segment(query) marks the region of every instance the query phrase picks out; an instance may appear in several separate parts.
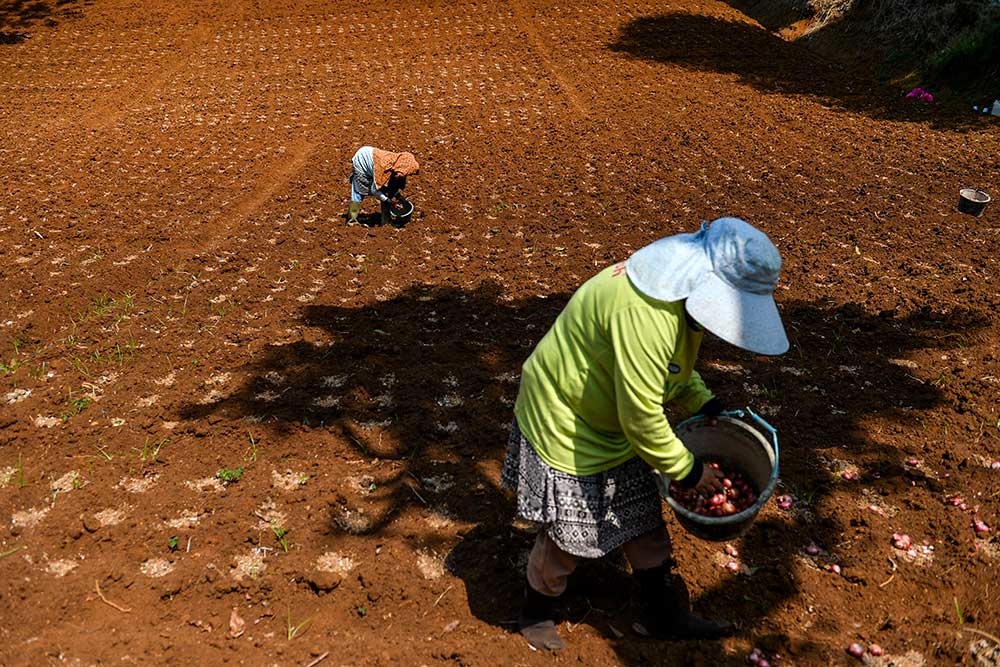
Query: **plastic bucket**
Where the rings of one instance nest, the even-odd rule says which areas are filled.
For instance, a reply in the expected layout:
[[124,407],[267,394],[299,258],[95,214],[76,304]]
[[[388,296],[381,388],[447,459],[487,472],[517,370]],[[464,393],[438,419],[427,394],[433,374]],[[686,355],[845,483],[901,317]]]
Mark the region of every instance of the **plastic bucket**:
[[404,223],[408,221],[413,213],[415,208],[412,202],[400,198],[398,199],[399,205],[390,207],[390,216],[396,223]]
[[[718,418],[718,425],[710,427],[708,417],[695,417],[682,422],[674,430],[687,448],[698,458],[719,460],[725,467],[730,466],[743,472],[759,492],[755,503],[741,512],[723,517],[702,516],[685,508],[670,496],[669,491],[671,480],[663,475],[658,475],[662,495],[673,511],[679,523],[689,532],[699,538],[711,541],[727,541],[740,536],[750,528],[758,513],[771,496],[777,483],[779,464],[779,454],[776,430],[747,407],[746,413],[740,410],[725,413]],[[759,430],[742,419],[747,413],[771,437],[771,441]]]
[[972,188],[964,188],[960,190],[960,197],[958,207],[959,211],[976,217],[980,217],[991,199],[990,195],[981,190]]

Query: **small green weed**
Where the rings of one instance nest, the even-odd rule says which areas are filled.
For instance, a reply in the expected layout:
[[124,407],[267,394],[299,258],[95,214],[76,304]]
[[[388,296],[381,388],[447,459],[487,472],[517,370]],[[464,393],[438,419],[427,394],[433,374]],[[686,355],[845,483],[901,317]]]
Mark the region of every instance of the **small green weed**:
[[967,32],[933,55],[929,59],[931,72],[936,78],[960,83],[967,83],[970,73],[994,67],[1000,56],[1000,18],[982,23],[977,29]]
[[289,552],[289,544],[287,538],[287,531],[284,527],[272,526],[272,530],[278,542],[281,546],[285,554]]
[[22,489],[26,484],[24,473],[22,455],[19,451],[18,456],[16,469],[17,471],[17,488]]
[[21,545],[10,550],[0,553],[0,559],[7,557],[19,552],[28,548],[29,547]]
[[312,620],[312,616],[306,619],[297,625],[293,625],[289,608],[286,623],[286,635],[288,640],[292,640],[304,632]]
[[93,402],[93,398],[89,396],[83,396],[77,399],[72,398],[72,392],[70,392],[69,399],[69,409],[61,413],[60,417],[64,422],[82,412]]
[[104,315],[112,309],[115,301],[110,297],[105,295],[101,295],[92,299],[90,311],[93,316],[100,317]]
[[31,379],[35,380],[39,380],[46,375],[47,371],[47,362],[43,362],[38,366],[32,366],[28,371],[28,375]]
[[234,469],[220,468],[217,473],[217,477],[226,485],[233,484],[239,481],[242,477],[244,473],[244,468],[240,467]]
[[8,364],[0,361],[0,372],[7,374],[14,374],[23,363],[15,357],[13,357]]
[[168,438],[163,438],[159,440],[153,440],[147,436],[141,449],[134,447],[132,449],[136,454],[138,460],[143,463],[150,463],[155,464],[160,463],[158,455],[163,445],[167,442]]
[[99,453],[105,460],[110,461],[114,459],[113,455],[108,452],[101,444],[97,444],[95,447]]
[[252,464],[256,462],[257,458],[257,443],[254,438],[252,433],[248,431],[247,433],[250,445],[244,457],[247,462]]
[[171,536],[167,541],[167,546],[170,551],[177,551],[179,547],[179,536]]
[[368,610],[363,606],[357,606],[356,611],[357,615],[361,618],[365,618],[367,616]]

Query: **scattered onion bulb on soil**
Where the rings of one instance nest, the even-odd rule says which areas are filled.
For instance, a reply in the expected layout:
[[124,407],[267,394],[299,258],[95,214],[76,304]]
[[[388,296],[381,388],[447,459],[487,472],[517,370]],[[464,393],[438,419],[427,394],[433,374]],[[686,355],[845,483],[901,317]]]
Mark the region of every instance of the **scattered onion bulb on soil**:
[[991,531],[990,527],[981,520],[975,519],[973,523],[973,526],[976,533],[986,533]]
[[724,549],[725,553],[730,556],[734,558],[738,557],[738,550],[731,545],[727,544]]
[[730,561],[726,564],[725,568],[731,572],[735,573],[739,571],[739,564],[735,561]]
[[840,475],[844,480],[851,481],[857,478],[857,473],[850,471],[845,471]]
[[841,567],[837,564],[835,563],[830,565],[830,571],[835,574],[840,575],[842,571]]
[[883,655],[884,651],[880,645],[876,644],[871,644],[868,649],[869,653],[874,656],[878,657]]
[[902,550],[906,550],[910,548],[912,542],[909,535],[905,534],[893,533],[893,545],[897,548]]
[[820,554],[822,550],[817,544],[811,544],[805,547],[805,551],[808,555],[812,556],[816,556]]
[[990,466],[991,469],[996,470],[1000,470],[1000,460],[996,460],[998,461],[993,461]]
[[763,656],[762,652],[758,648],[754,648],[747,656],[747,662],[754,665],[758,665]]
[[913,457],[911,457],[906,459],[906,464],[910,466],[914,466],[914,467],[919,465],[919,460]]
[[860,658],[864,655],[865,651],[864,647],[859,644],[855,642],[856,643],[851,643],[847,649],[847,652],[851,655],[857,658]]

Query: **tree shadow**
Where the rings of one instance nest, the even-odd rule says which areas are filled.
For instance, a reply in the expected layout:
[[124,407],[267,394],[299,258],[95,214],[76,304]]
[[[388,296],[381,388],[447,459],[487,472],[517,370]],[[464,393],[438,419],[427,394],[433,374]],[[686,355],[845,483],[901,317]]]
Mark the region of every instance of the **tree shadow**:
[[60,19],[77,18],[82,16],[81,6],[92,4],[93,0],[56,0],[52,1],[40,0],[11,0],[0,4],[0,44],[17,44],[29,38],[31,29],[40,24],[52,27],[58,25]]
[[980,120],[966,109],[939,104],[907,103],[899,90],[823,59],[805,45],[786,41],[765,29],[746,22],[693,14],[671,13],[635,18],[625,25],[618,37],[608,48],[637,58],[676,65],[691,70],[736,74],[741,82],[765,93],[809,97],[836,109],[860,113],[879,120],[927,123],[935,127],[964,131],[978,126]]
[[[509,300],[498,285],[486,283],[476,289],[415,284],[388,300],[352,307],[313,305],[302,310],[302,341],[268,346],[244,371],[249,380],[235,392],[209,404],[191,403],[180,410],[183,420],[252,419],[287,442],[302,429],[323,429],[335,441],[327,454],[393,464],[379,481],[377,497],[361,501],[345,487],[332,504],[329,532],[376,536],[390,529],[399,514],[413,509],[472,526],[454,536],[427,531],[419,541],[447,551],[446,566],[465,583],[470,612],[484,622],[510,630],[518,609],[526,559],[534,535],[512,524],[514,505],[497,484],[522,363],[560,311],[569,295]],[[733,405],[753,405],[770,417],[782,431],[782,477],[785,489],[808,488],[813,507],[835,492],[859,495],[875,469],[881,472],[878,483],[891,484],[896,476],[911,482],[901,450],[874,442],[865,432],[865,421],[873,417],[905,424],[944,401],[941,387],[916,377],[904,360],[920,350],[954,348],[983,328],[990,326],[989,319],[970,311],[871,314],[852,304],[840,306],[794,301],[783,303],[783,316],[793,342],[793,351],[779,359],[748,355],[717,340],[707,340],[699,362],[709,386]],[[695,606],[705,613],[740,621],[741,633],[774,650],[827,655],[832,648],[808,644],[788,647],[789,638],[761,631],[770,611],[797,595],[800,587],[790,574],[806,543],[833,544],[846,528],[817,510],[806,524],[781,515],[762,517],[739,544],[759,568],[752,577],[734,577],[695,596]],[[737,664],[718,642],[638,642],[629,635],[634,595],[632,580],[619,557],[588,564],[573,579],[564,603],[570,633],[582,623],[601,633],[628,664]],[[867,465],[859,482],[838,481],[824,452],[833,445],[864,457]],[[718,567],[706,561],[713,548],[698,542],[680,557],[680,569],[691,575]]]

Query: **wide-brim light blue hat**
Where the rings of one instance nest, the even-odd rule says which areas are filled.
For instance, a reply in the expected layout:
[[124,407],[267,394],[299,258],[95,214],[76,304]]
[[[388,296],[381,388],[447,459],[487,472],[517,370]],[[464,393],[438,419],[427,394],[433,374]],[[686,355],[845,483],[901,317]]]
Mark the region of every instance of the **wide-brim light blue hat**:
[[626,273],[636,289],[653,299],[670,302],[686,299],[686,310],[701,326],[729,343],[759,354],[776,355],[787,352],[789,344],[773,295],[781,267],[781,255],[765,234],[744,221],[736,218],[720,218],[695,233],[679,234],[659,240],[638,250],[626,261]]

